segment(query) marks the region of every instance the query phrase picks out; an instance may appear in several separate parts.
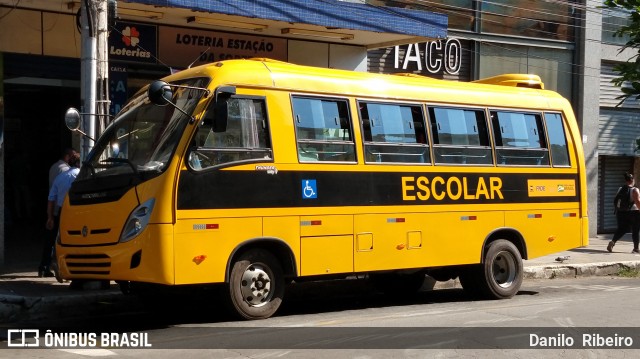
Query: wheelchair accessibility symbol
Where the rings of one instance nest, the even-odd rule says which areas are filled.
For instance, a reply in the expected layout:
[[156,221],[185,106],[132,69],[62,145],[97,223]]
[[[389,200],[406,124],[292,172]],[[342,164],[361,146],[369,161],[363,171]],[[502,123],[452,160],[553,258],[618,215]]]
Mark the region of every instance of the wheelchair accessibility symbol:
[[305,199],[313,199],[317,198],[317,191],[316,180],[312,180],[304,179],[306,180],[302,180],[302,198]]

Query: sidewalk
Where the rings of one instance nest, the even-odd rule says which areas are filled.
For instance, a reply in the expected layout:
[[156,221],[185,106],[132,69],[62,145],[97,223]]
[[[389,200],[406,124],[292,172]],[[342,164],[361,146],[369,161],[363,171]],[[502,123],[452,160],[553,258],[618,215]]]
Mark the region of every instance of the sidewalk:
[[[82,304],[125,300],[118,287],[113,281],[110,289],[97,289],[71,290],[68,282],[58,283],[55,278],[37,278],[37,262],[32,255],[16,260],[27,255],[20,251],[0,269],[0,323],[18,322],[22,320],[36,320],[47,315],[47,312],[66,310]],[[546,279],[589,276],[599,276],[614,275],[624,268],[640,269],[640,255],[630,253],[633,247],[628,234],[618,242],[611,254],[606,249],[611,234],[590,239],[589,246],[561,252],[524,262],[524,279]],[[451,281],[446,283],[438,283],[435,288],[449,288],[459,286],[456,282]],[[564,257],[568,259],[561,261],[556,260]]]

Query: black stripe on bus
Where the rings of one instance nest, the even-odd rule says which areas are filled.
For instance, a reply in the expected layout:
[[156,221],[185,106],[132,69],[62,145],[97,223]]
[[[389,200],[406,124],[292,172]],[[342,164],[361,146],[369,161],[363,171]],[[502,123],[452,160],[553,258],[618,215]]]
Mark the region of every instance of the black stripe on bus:
[[[472,203],[476,204],[578,202],[580,193],[579,178],[577,174],[532,174],[448,173],[348,172],[294,171],[278,171],[275,175],[262,171],[214,171],[203,173],[182,171],[179,182],[177,208],[183,209],[304,207],[363,206],[415,205],[419,204],[432,205]],[[575,188],[566,188],[568,195],[537,197],[529,196],[528,180],[546,180],[556,180],[560,183],[574,184]],[[428,191],[422,190],[417,184],[419,176],[422,188],[427,187]]]

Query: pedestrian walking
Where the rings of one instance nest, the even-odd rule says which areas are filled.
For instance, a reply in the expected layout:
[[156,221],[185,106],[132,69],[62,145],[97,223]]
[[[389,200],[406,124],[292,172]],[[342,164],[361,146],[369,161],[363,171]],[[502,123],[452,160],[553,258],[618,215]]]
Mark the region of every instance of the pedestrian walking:
[[617,222],[617,229],[607,247],[608,252],[611,252],[617,241],[631,228],[632,239],[634,247],[631,253],[640,253],[639,247],[640,237],[640,190],[635,185],[634,176],[627,172],[624,176],[626,183],[620,187],[614,200],[614,205]]
[[49,191],[47,207],[47,217],[46,228],[48,232],[44,242],[38,274],[41,277],[53,277],[54,273],[51,272],[50,268],[53,250],[58,232],[59,228],[59,223],[60,211],[66,195],[72,183],[79,172],[80,159],[77,152],[71,155],[68,164],[71,168],[65,172],[58,174],[55,178]]

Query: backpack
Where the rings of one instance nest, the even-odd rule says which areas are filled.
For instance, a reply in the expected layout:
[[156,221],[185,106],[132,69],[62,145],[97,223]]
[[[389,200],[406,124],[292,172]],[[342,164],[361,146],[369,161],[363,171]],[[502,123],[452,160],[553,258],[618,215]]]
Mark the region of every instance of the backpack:
[[620,187],[614,199],[614,205],[615,209],[614,213],[620,211],[629,211],[634,203],[631,197],[632,190],[636,187],[630,187],[626,185]]

